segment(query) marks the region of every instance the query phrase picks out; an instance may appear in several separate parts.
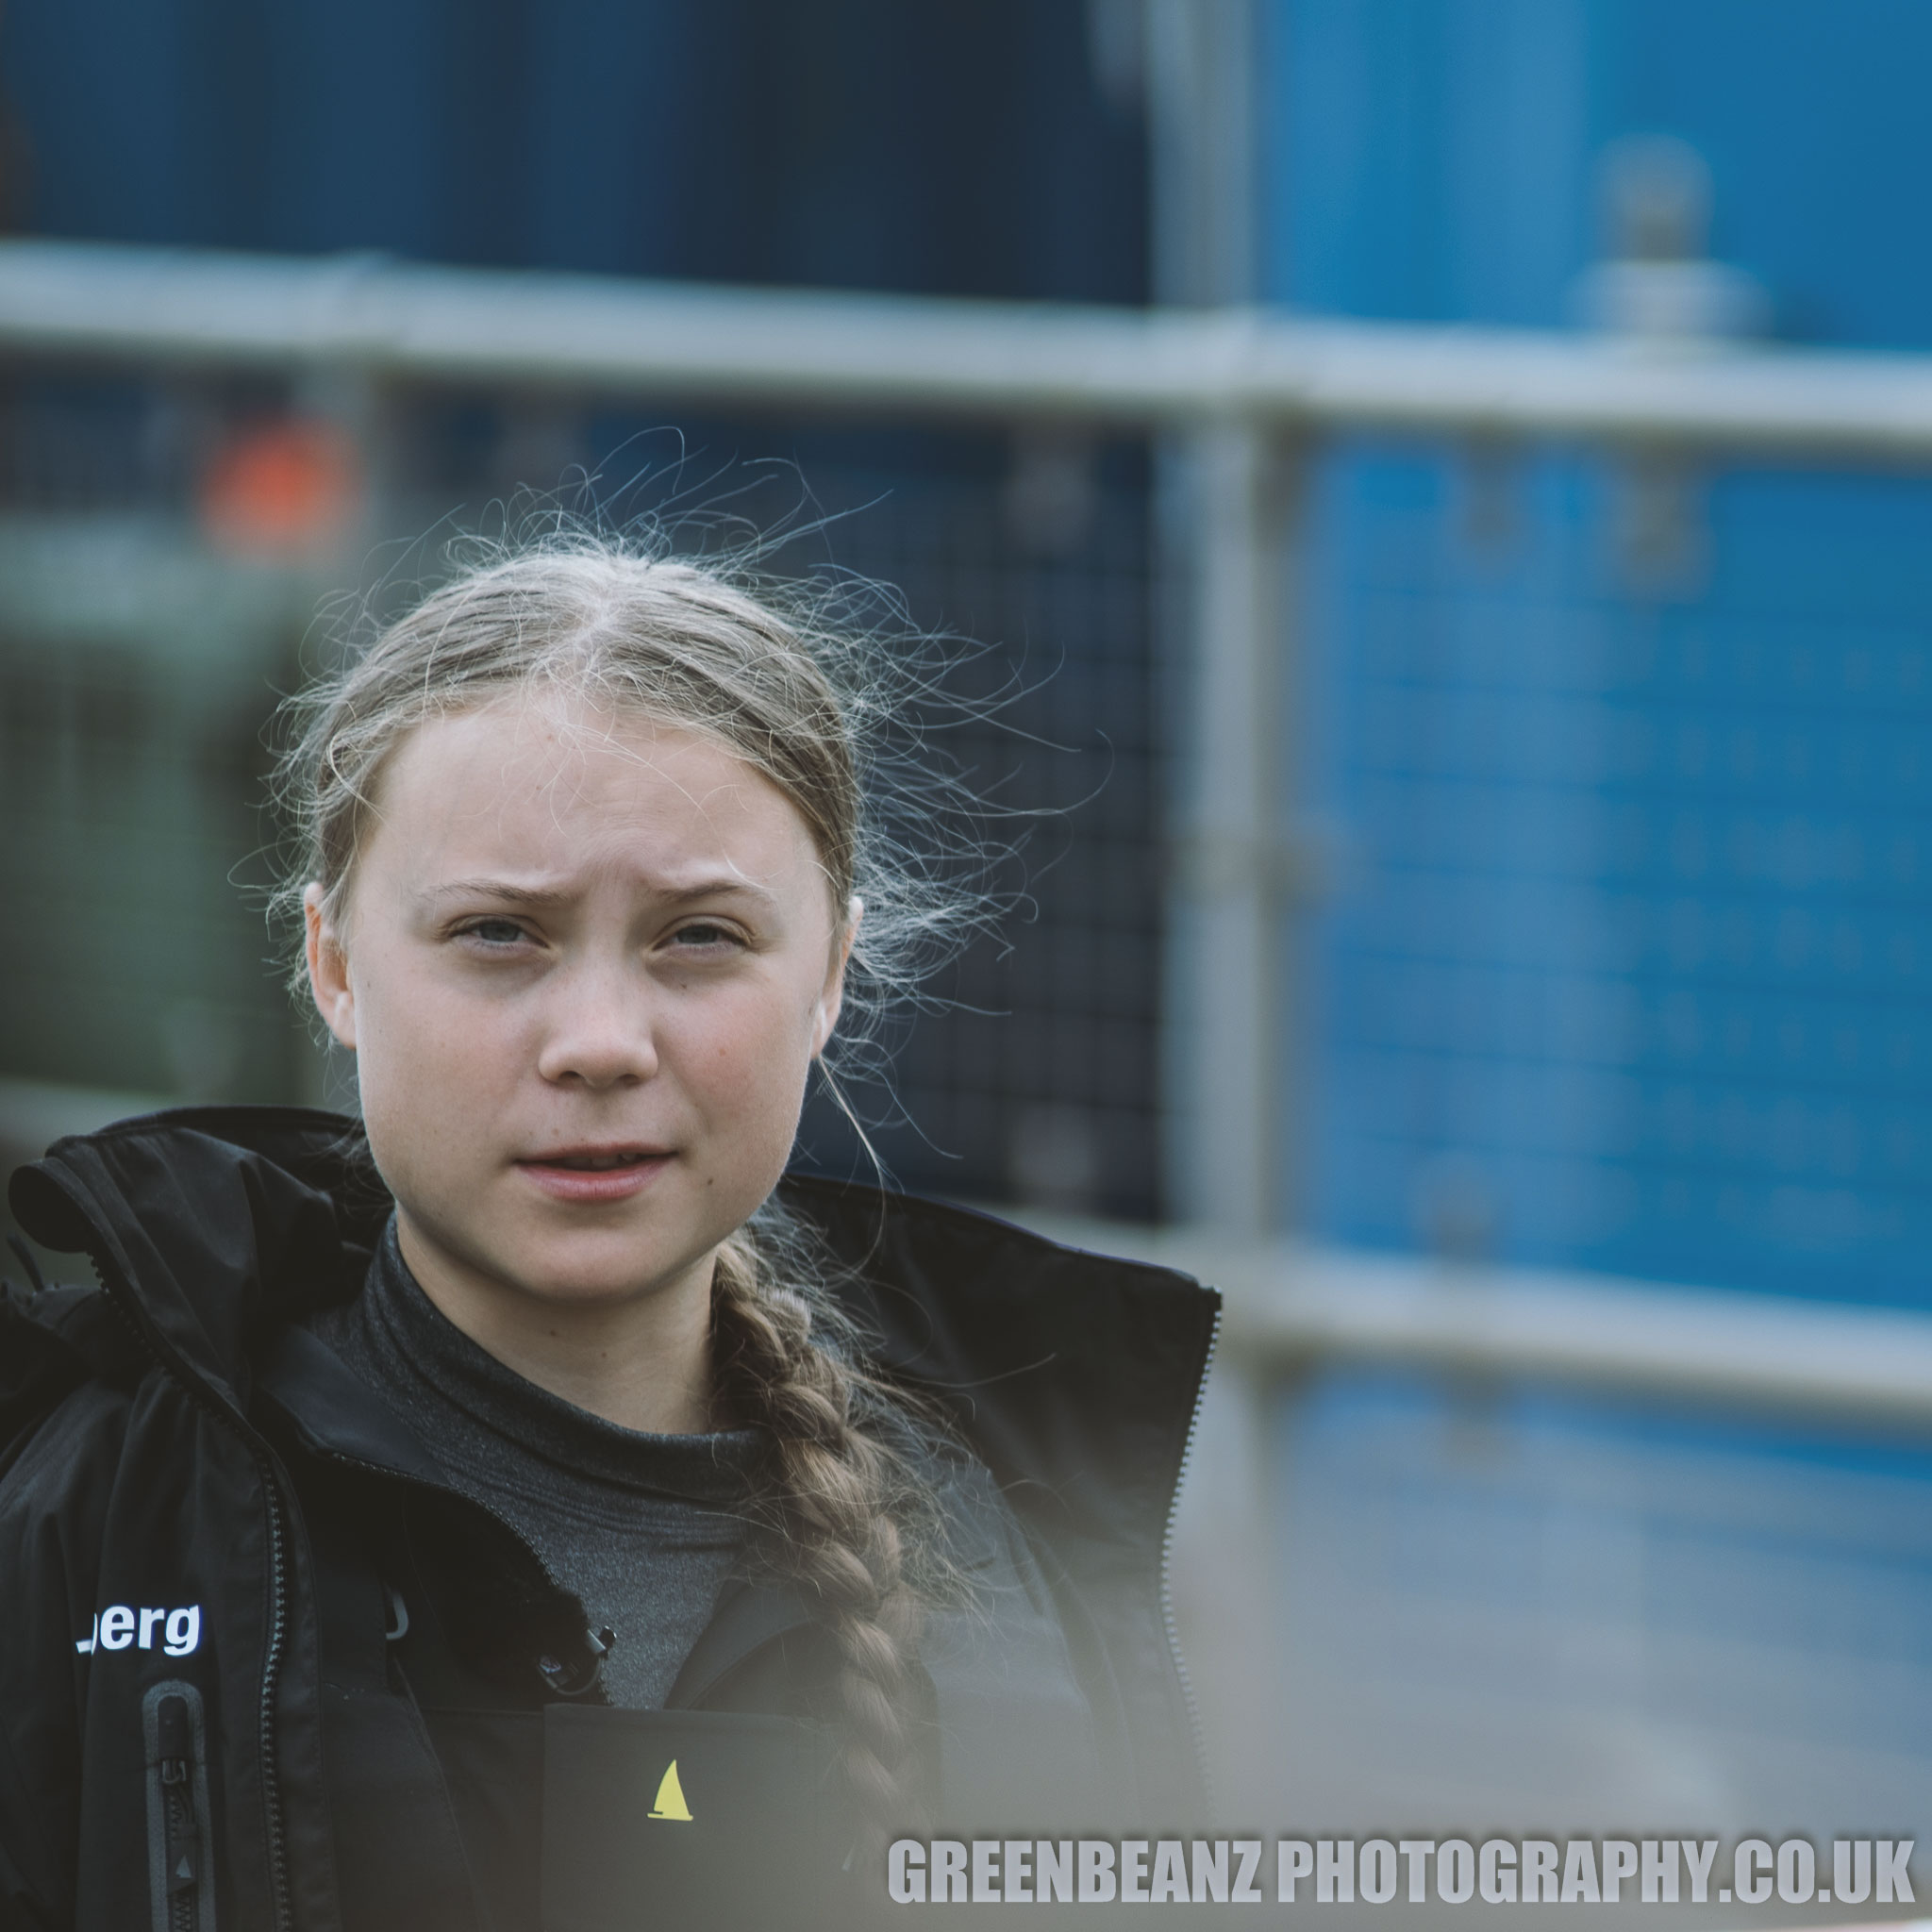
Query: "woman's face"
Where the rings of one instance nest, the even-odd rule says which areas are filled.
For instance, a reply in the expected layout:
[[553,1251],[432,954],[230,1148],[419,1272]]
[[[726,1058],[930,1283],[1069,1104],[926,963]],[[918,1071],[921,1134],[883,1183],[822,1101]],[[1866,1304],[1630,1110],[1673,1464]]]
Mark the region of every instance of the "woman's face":
[[318,1003],[335,1037],[355,1050],[371,1151],[397,1200],[407,1254],[431,1290],[606,1307],[678,1286],[708,1288],[712,1253],[774,1186],[791,1150],[810,1064],[836,1023],[848,942],[804,820],[771,783],[708,738],[644,719],[522,694],[419,726],[388,762],[340,932],[310,912],[310,965]]

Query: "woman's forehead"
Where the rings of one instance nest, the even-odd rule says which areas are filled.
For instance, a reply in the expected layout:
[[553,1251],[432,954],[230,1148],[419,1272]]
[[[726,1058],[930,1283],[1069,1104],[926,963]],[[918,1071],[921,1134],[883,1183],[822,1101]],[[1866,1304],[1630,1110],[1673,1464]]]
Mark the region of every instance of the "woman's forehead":
[[411,872],[486,858],[554,870],[578,863],[646,862],[654,870],[725,862],[756,874],[802,859],[815,869],[816,857],[805,821],[774,784],[713,737],[636,712],[612,712],[554,698],[506,701],[425,721],[396,752],[378,796],[375,845],[388,844]]

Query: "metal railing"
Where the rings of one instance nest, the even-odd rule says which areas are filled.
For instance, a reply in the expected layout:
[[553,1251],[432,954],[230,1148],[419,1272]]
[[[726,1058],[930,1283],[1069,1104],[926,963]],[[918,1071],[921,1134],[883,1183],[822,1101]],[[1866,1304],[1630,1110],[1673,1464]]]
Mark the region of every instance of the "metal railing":
[[1435,1261],[1294,1243],[1230,1241],[1202,1228],[1150,1229],[1025,1212],[1026,1224],[1064,1242],[1174,1267],[1218,1285],[1227,1296],[1222,1352],[1224,1366],[1266,1381],[1324,1363],[1422,1367],[1454,1376],[1551,1382],[1633,1397],[1664,1397],[1860,1424],[1932,1425],[1932,1317],[1910,1311],[1830,1305],[1573,1273]]
[[374,257],[305,259],[93,244],[0,241],[0,347],[15,353],[275,370],[327,366],[383,379],[476,382],[851,413],[1028,418],[1176,428],[1237,423],[1281,438],[1368,429],[1475,437],[1571,438],[1829,462],[1932,462],[1932,357],[1663,344],[1513,330],[1305,321],[1257,310],[1161,312],[889,295],[734,289],[417,265]]
[[1265,1245],[1287,1073],[1273,1024],[1281,987],[1274,934],[1299,869],[1278,832],[1281,756],[1274,698],[1293,657],[1287,583],[1296,538],[1294,471],[1319,438],[1366,429],[1478,439],[1573,440],[1640,454],[1932,467],[1932,358],[1652,343],[1491,330],[1319,323],[1253,312],[1149,313],[889,296],[716,289],[419,266],[369,258],[309,260],[19,241],[0,242],[0,355],[85,362],[328,373],[357,385],[457,382],[912,420],[1048,420],[1178,433],[1196,461],[1191,791],[1176,806],[1172,915],[1199,958],[1174,983],[1213,985],[1215,996],[1174,1007],[1174,1135],[1193,1152],[1182,1207],[1208,1234],[1092,1237],[1163,1252],[1230,1288],[1235,1348],[1269,1373],[1313,1357],[1362,1357],[1923,1421],[1932,1419],[1932,1317],[1806,1307],[1747,1297],[1314,1255]]

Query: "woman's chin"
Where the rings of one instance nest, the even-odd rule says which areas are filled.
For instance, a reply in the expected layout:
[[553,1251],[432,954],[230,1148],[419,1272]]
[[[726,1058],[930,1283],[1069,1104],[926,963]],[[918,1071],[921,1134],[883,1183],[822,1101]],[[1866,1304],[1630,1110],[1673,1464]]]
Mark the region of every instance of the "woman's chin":
[[584,1315],[636,1305],[664,1293],[695,1287],[708,1291],[713,1250],[708,1245],[694,1255],[685,1248],[653,1253],[654,1245],[635,1232],[612,1231],[607,1239],[577,1237],[565,1241],[534,1241],[507,1261],[498,1277],[514,1291],[562,1315],[573,1312]]

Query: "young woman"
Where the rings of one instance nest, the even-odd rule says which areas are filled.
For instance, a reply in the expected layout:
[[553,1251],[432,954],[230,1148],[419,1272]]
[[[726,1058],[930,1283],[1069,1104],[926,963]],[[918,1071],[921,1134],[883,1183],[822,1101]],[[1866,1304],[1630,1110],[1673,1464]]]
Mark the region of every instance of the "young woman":
[[300,1109],[181,1108],[59,1143],[12,1180],[13,1212],[37,1242],[91,1257],[99,1285],[9,1296],[0,1322],[0,1910],[5,1926],[332,1932],[794,1924],[884,1894],[882,1846],[900,1832],[1020,1837],[1177,1825],[1198,1811],[1197,1773],[1164,1600],[1163,1536],[1210,1340],[1215,1298],[1175,1275],[1068,1252],[993,1221],[864,1189],[783,1176],[811,1068],[833,1037],[849,975],[893,984],[892,943],[925,919],[868,815],[863,652],[715,571],[586,540],[498,558],[439,589],[307,700],[284,779],[300,834],[307,988],[358,1071],[361,1122]]

